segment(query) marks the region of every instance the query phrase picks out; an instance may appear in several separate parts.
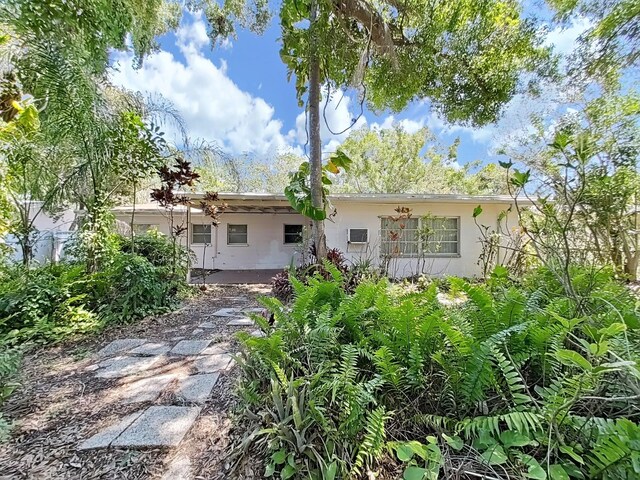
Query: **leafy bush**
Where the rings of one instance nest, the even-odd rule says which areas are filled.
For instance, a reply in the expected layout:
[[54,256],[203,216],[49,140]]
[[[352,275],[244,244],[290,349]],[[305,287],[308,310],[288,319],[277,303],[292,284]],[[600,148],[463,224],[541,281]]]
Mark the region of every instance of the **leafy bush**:
[[120,250],[125,253],[134,253],[147,259],[153,266],[164,269],[165,273],[169,274],[175,261],[176,267],[175,276],[181,278],[185,278],[190,264],[195,260],[193,253],[191,253],[183,246],[179,244],[174,245],[172,241],[165,235],[155,230],[151,230],[141,235],[134,235],[133,249],[130,238],[120,237]]
[[26,271],[18,266],[10,268],[9,280],[0,285],[0,334],[7,340],[17,341],[36,340],[58,340],[72,332],[90,331],[95,328],[98,322],[97,317],[85,305],[90,302],[91,282],[84,275],[83,266],[70,264],[53,264]]
[[[342,274],[343,286],[348,291],[352,291],[362,280],[373,278],[379,278],[379,274],[375,269],[371,263],[363,262],[349,266],[343,252],[336,248],[327,251],[327,258],[324,263],[319,263],[315,260],[308,264],[297,267],[291,266],[275,275],[272,280],[272,294],[277,298],[283,301],[289,301],[293,293],[293,288],[290,279],[291,275],[298,280],[306,283],[308,279],[312,278],[317,275],[327,279],[331,278],[331,273],[328,266],[336,269]],[[312,259],[315,259],[315,249],[311,246],[310,253]]]
[[590,271],[573,270],[575,283],[586,296],[576,301],[565,296],[546,271],[538,271],[517,285],[500,271],[485,284],[471,284],[461,279],[449,279],[451,290],[463,292],[468,300],[460,306],[441,306],[434,283],[421,292],[403,293],[384,280],[363,282],[350,294],[345,292],[342,272],[328,264],[329,280],[317,274],[304,283],[291,276],[294,298],[288,307],[272,297],[261,300],[276,319],[273,326],[256,317],[266,335],[262,338],[239,333],[244,348],[240,360],[243,373],[240,396],[256,427],[249,441],[266,458],[266,476],[328,479],[363,476],[369,468],[398,468],[389,458],[404,464],[404,479],[431,479],[468,476],[473,477],[553,479],[584,478],[636,478],[640,473],[640,427],[636,424],[640,387],[638,318],[635,297],[601,271],[595,282]]
[[102,271],[87,275],[84,264],[72,263],[51,264],[26,271],[18,266],[8,268],[4,274],[5,280],[0,286],[0,339],[17,343],[28,341],[44,342],[59,341],[71,335],[95,331],[110,323],[128,322],[147,315],[162,312],[173,306],[186,287],[184,277],[175,275],[163,259],[167,243],[164,239],[149,237],[141,240],[141,251],[145,256],[129,253],[116,253],[105,259]]
[[[9,346],[0,342],[0,407],[18,385],[16,381],[17,374],[21,358],[21,352],[19,348]],[[0,442],[4,441],[8,434],[10,427],[9,423],[4,418],[0,412]]]
[[166,280],[164,268],[155,267],[151,262],[144,257],[127,253],[117,256],[107,269],[93,276],[92,281],[96,298],[97,310],[106,321],[127,322],[151,314],[160,312],[171,306],[177,292],[174,285]]

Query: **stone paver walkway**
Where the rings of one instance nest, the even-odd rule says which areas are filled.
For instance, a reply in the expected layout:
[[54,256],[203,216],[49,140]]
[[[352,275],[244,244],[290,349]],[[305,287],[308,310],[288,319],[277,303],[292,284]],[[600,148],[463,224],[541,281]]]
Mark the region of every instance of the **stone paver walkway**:
[[[229,371],[235,364],[229,342],[216,342],[201,337],[209,328],[216,328],[216,324],[205,320],[192,334],[198,338],[173,337],[174,341],[156,342],[142,338],[129,338],[114,340],[96,353],[96,363],[88,366],[87,371],[94,372],[95,377],[106,380],[119,379],[119,383],[104,385],[110,396],[123,403],[130,404],[155,402],[159,397],[172,398],[172,404],[154,405],[143,408],[96,432],[77,446],[79,450],[96,449],[114,447],[136,448],[153,447],[172,447],[178,445],[201,413],[201,407],[214,392],[220,374]],[[225,307],[214,312],[210,317],[224,317],[228,327],[254,326],[254,322],[248,315],[261,313],[261,308]],[[171,368],[179,364],[180,369]]]

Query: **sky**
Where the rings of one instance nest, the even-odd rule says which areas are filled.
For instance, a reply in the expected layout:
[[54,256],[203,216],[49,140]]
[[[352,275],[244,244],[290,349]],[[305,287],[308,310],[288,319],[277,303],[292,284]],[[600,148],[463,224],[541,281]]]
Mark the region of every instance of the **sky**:
[[[234,156],[247,155],[267,159],[288,151],[303,154],[307,152],[304,110],[297,103],[294,81],[287,81],[287,71],[279,56],[279,28],[275,20],[262,36],[241,30],[236,38],[212,49],[207,33],[207,27],[201,15],[186,14],[178,30],[161,38],[159,51],[147,57],[141,68],[135,68],[132,53],[115,51],[111,81],[130,90],[166,97],[180,113],[192,139],[214,142],[225,152]],[[327,123],[322,125],[323,151],[327,153],[335,150],[350,132],[335,135],[350,125],[353,119],[359,118],[353,127],[388,128],[399,122],[408,132],[415,132],[426,125],[446,146],[460,137],[458,164],[479,160],[484,163],[497,160],[495,153],[503,138],[526,125],[524,119],[528,113],[553,112],[559,107],[555,100],[558,92],[549,88],[533,106],[530,101],[518,95],[507,105],[499,123],[475,129],[461,126],[448,126],[430,109],[427,101],[415,101],[400,113],[383,112],[376,114],[366,109],[361,117],[359,102],[339,91],[325,95]],[[551,30],[546,39],[558,53],[570,53],[577,38],[589,25],[583,20],[578,19],[566,28]],[[165,125],[167,139],[173,141],[177,138],[174,127]]]

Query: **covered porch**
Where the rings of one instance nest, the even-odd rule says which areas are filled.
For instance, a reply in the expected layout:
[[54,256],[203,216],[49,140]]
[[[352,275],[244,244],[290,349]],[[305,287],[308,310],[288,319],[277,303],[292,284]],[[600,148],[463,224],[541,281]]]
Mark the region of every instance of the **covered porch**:
[[246,284],[270,284],[272,279],[282,269],[267,269],[245,270],[231,270],[203,271],[199,269],[192,269],[190,283],[193,284],[216,284],[223,285]]

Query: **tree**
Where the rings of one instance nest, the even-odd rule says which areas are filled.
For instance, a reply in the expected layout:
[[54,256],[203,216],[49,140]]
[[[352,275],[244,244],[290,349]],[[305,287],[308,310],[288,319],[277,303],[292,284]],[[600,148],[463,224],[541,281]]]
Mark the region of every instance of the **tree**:
[[[310,155],[309,182],[313,211],[324,211],[320,128],[320,88],[325,84],[329,90],[358,86],[373,109],[390,108],[397,111],[416,98],[429,98],[434,109],[449,121],[480,125],[496,120],[502,107],[516,91],[520,72],[534,70],[539,62],[548,58],[548,52],[540,46],[541,39],[531,22],[521,19],[518,4],[512,1],[467,2],[438,2],[427,5],[419,1],[400,2],[389,0],[372,4],[359,0],[310,1],[308,5],[289,0],[282,2],[280,13],[283,46],[281,56],[291,75],[295,75],[299,103],[306,96],[309,131]],[[326,250],[322,218],[314,219],[313,236],[319,258],[323,258]]]
[[[638,213],[640,186],[638,163],[640,156],[640,99],[637,94],[609,94],[584,104],[581,109],[567,114],[558,120],[548,133],[542,128],[539,134],[548,141],[545,149],[529,161],[522,157],[529,168],[526,172],[515,170],[510,182],[515,194],[528,195],[532,201],[531,209],[517,208],[526,232],[538,256],[559,277],[569,294],[573,295],[569,269],[574,264],[584,264],[596,266],[609,265],[622,277],[636,280],[640,257],[640,220]],[[512,167],[511,161],[504,166]]]
[[604,2],[597,0],[548,0],[549,5],[556,11],[556,20],[562,23],[566,23],[576,16],[586,18],[590,21],[592,26],[581,35],[578,50],[574,56],[573,75],[582,77],[586,74],[604,80],[607,85],[615,84],[623,70],[627,68],[636,69],[640,64],[640,4],[635,0],[612,0]]
[[234,157],[222,153],[215,148],[201,151],[191,151],[187,150],[186,155],[196,166],[195,171],[200,175],[199,182],[203,189],[224,192],[251,192],[282,193],[289,182],[290,174],[296,171],[303,162],[303,158],[293,153],[285,153],[279,154],[272,159],[258,159],[250,156]]
[[365,127],[352,131],[347,139],[341,144],[341,149],[352,161],[348,169],[335,182],[334,190],[345,192],[370,193],[493,194],[506,193],[506,175],[492,163],[480,168],[481,161],[471,162],[459,167],[457,160],[458,139],[448,147],[438,142],[435,137],[426,127],[412,133],[406,132],[401,125],[397,124],[391,129],[372,130]]

